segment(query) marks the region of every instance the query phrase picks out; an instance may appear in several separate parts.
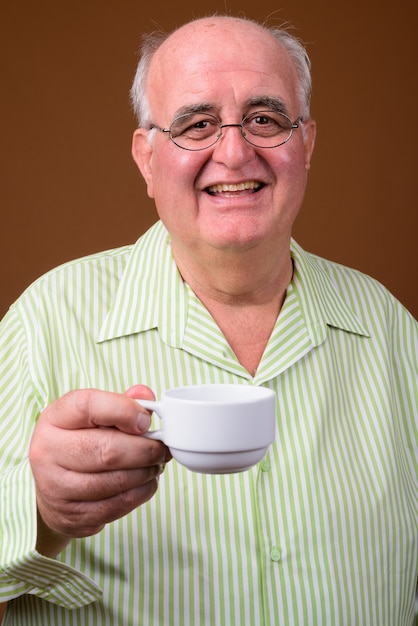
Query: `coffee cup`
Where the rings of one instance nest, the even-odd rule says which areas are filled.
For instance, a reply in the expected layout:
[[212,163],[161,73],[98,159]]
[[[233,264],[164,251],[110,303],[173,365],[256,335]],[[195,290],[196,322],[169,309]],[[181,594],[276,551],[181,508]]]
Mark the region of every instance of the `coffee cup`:
[[275,393],[271,389],[250,385],[228,384],[203,384],[174,388],[164,392],[159,401],[137,399],[138,403],[143,407],[156,412],[161,420],[161,429],[144,433],[145,437],[160,440],[168,446],[174,459],[192,471],[211,474],[227,474],[246,470],[262,460],[275,437],[276,403]]

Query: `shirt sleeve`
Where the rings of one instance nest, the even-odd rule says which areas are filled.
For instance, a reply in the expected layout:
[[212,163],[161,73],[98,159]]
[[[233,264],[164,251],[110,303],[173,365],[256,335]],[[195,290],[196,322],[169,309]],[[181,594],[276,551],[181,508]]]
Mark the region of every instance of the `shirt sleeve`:
[[409,454],[409,464],[412,482],[418,489],[418,348],[418,323],[408,311],[397,301],[393,300],[394,306],[390,313],[388,322],[392,332],[392,372],[391,383],[396,392],[394,396],[396,404],[394,408],[394,414],[403,416],[399,423],[399,431],[405,447]]
[[23,594],[34,594],[56,604],[69,608],[79,607],[97,600],[102,592],[96,583],[65,563],[45,557],[36,551],[37,516],[35,486],[28,458],[29,443],[39,415],[48,400],[47,386],[42,384],[42,373],[36,371],[36,366],[28,357],[28,346],[34,343],[34,338],[27,335],[25,325],[17,311],[12,308],[0,324],[0,539],[0,602],[10,600]]

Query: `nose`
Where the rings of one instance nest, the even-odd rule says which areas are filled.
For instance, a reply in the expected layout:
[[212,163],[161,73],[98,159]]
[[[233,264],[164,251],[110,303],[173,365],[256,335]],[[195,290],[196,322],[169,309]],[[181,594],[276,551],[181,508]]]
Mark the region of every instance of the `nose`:
[[[245,140],[242,131],[242,124],[224,124],[220,126],[221,134],[220,138],[214,146],[212,157],[215,161],[221,162],[233,169],[240,167],[244,163],[250,161],[255,155],[254,147]],[[235,128],[235,132],[225,132],[225,129]]]

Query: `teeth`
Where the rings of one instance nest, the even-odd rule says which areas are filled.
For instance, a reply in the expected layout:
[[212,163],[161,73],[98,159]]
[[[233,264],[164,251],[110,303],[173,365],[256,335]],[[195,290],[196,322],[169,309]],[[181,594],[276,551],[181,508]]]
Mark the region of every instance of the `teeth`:
[[212,193],[229,192],[234,192],[247,190],[256,189],[260,186],[260,183],[253,181],[248,181],[243,183],[235,184],[219,184],[209,187],[208,191]]

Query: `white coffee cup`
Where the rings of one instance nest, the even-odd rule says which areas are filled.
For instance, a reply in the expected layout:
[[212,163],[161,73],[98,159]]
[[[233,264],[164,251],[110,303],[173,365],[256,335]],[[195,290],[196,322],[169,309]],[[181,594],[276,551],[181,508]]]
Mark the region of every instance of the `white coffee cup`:
[[276,403],[275,393],[270,389],[250,385],[228,384],[203,384],[175,388],[164,392],[160,401],[137,400],[142,407],[155,411],[161,419],[162,430],[149,431],[143,434],[148,438],[161,440],[169,447],[173,458],[189,469],[199,473],[222,474],[244,471],[262,460],[275,437]]

